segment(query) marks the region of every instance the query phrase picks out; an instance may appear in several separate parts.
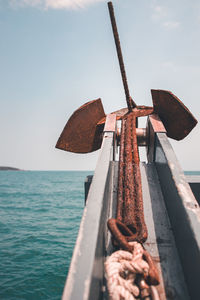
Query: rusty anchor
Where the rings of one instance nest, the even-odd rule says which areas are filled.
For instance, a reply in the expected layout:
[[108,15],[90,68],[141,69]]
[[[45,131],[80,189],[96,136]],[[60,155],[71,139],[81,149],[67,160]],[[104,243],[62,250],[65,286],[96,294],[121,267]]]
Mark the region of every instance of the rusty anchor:
[[[108,227],[112,234],[114,240],[117,245],[128,251],[132,250],[128,242],[137,241],[143,244],[147,238],[147,230],[144,218],[142,192],[141,179],[137,138],[137,121],[138,117],[145,116],[155,113],[160,117],[166,129],[168,137],[178,140],[185,138],[196,125],[197,121],[185,105],[174,95],[171,92],[163,90],[152,90],[153,107],[137,106],[131,97],[129,91],[126,75],[116,23],[114,15],[114,11],[111,1],[108,5],[113,32],[121,73],[127,103],[127,107],[114,112],[118,120],[122,120],[119,167],[118,181],[117,218],[108,220]],[[88,153],[97,150],[101,147],[102,138],[102,134],[106,118],[101,99],[97,99],[86,103],[76,110],[72,115],[65,126],[57,142],[56,147],[63,150],[78,153]],[[144,278],[146,283],[155,285],[159,283],[158,273],[153,261],[149,253],[145,251],[145,258],[150,267],[150,272],[148,278]]]
[[[128,85],[123,59],[117,27],[114,15],[114,11],[112,2],[108,2],[108,5],[113,32],[119,63],[126,99],[127,105],[128,108],[124,108],[112,113],[116,114],[117,120],[120,120],[135,108],[137,107],[141,113],[139,116],[144,116],[142,109],[146,111],[146,116],[154,112],[159,115],[167,131],[168,137],[178,140],[185,138],[196,125],[197,121],[189,110],[172,92],[163,90],[151,90],[153,102],[153,107],[137,106],[130,95]],[[72,115],[66,124],[57,142],[56,147],[59,149],[76,153],[87,153],[95,151],[101,147],[103,127],[106,117],[101,100],[100,98],[86,103],[77,109]]]
[[[137,118],[141,116],[146,116],[156,112],[164,124],[167,131],[167,135],[172,138],[179,140],[187,136],[198,122],[184,104],[174,95],[171,92],[162,90],[152,90],[153,107],[137,106],[130,95],[128,85],[119,37],[116,24],[112,2],[109,2],[108,5],[115,43],[121,72],[122,80],[126,97],[127,107],[114,112],[118,120],[122,120],[121,139],[119,170],[118,195],[118,199],[117,220],[124,223],[131,231],[130,236],[126,239],[131,240],[135,239],[141,242],[145,241],[147,237],[147,230],[144,222],[143,209],[143,205],[141,189],[141,180],[139,164],[139,155],[138,150],[136,129],[137,125]],[[106,117],[101,100],[97,99],[86,103],[76,110],[72,115],[65,126],[57,142],[56,147],[63,150],[78,153],[88,153],[97,150],[101,147],[102,135]]]
[[[77,153],[88,153],[100,149],[102,140],[102,134],[106,118],[101,99],[97,99],[86,103],[76,110],[72,115],[66,124],[56,144],[56,148],[67,151]],[[139,113],[138,117],[150,115],[154,112],[159,116],[165,127],[167,132],[167,136],[176,140],[181,140],[185,138],[197,124],[197,120],[196,119],[185,105],[172,92],[163,90],[151,90],[153,102],[153,107],[141,106],[137,106]],[[130,111],[126,108],[118,110],[111,113],[116,115],[117,120],[122,120]]]

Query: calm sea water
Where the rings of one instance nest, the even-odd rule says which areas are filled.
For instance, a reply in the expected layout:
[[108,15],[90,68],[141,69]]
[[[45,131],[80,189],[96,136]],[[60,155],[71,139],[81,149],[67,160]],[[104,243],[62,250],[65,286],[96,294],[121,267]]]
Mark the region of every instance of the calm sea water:
[[92,172],[44,171],[1,171],[0,174],[0,299],[21,299],[35,299],[60,299],[61,297],[73,250],[84,206],[84,181],[86,176],[92,174]]

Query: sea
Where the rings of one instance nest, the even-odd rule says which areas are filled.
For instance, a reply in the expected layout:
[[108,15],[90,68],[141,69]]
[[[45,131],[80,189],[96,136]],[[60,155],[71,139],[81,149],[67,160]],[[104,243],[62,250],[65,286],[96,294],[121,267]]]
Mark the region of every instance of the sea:
[[[92,175],[93,171],[0,171],[0,300],[20,300],[61,299],[62,293],[69,267],[71,258],[77,235],[84,206],[84,182],[87,175]],[[200,172],[186,172],[187,175],[200,175]]]
[[77,235],[84,206],[84,182],[87,175],[92,175],[92,171],[0,171],[0,299],[19,300],[61,299],[63,289],[68,271],[73,250]]

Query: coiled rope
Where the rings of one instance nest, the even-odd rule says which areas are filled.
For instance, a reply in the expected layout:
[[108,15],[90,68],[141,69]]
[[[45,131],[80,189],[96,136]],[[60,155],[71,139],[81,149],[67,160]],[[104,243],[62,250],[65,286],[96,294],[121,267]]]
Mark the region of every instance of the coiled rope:
[[[159,296],[155,287],[150,287],[146,284],[145,279],[149,274],[149,266],[147,262],[143,259],[144,249],[140,243],[136,242],[132,242],[128,243],[133,247],[133,252],[131,253],[128,251],[120,250],[115,252],[109,257],[107,259],[105,263],[105,273],[107,281],[107,286],[110,300],[119,300],[123,299],[129,300],[133,300],[140,296],[140,298],[145,299],[159,300]],[[149,297],[151,293],[151,299]]]

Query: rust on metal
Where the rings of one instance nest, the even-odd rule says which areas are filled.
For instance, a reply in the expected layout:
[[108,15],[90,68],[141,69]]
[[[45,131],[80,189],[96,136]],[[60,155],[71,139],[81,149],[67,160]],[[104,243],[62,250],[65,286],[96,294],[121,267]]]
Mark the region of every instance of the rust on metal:
[[[134,110],[136,114],[137,117],[143,116],[147,116],[153,113],[153,107],[145,106],[137,106]],[[121,109],[113,112],[110,114],[115,114],[117,119],[117,120],[121,120],[129,113],[128,108],[123,108]],[[106,119],[106,117],[103,117],[98,123],[97,125],[100,125],[105,123]]]
[[190,111],[188,109],[172,92],[163,90],[151,90],[154,108],[154,112],[158,114],[165,127],[167,132],[167,136],[176,140],[181,140],[187,136],[190,132],[196,125],[197,121]]
[[144,258],[147,262],[149,266],[149,273],[147,277],[146,279],[145,277],[146,282],[150,285],[158,285],[160,281],[159,280],[159,274],[152,257],[151,256],[144,248],[144,252],[143,256]]
[[138,112],[136,107],[132,112],[125,116],[122,122],[120,149],[119,167],[118,186],[117,220],[122,222],[131,230],[132,234],[132,240],[136,240],[140,242],[144,242],[147,238],[147,230],[146,225],[144,219],[142,194],[141,179],[139,161],[139,157],[137,141],[136,130],[136,116]]
[[[123,117],[128,113],[128,109],[127,108],[123,108],[121,109],[113,112],[110,114],[114,114],[116,115],[116,119],[118,120],[122,120]],[[106,116],[104,117],[100,120],[99,121],[97,125],[99,125],[104,124],[106,120]]]
[[116,23],[114,12],[114,8],[113,7],[112,2],[108,2],[108,5],[111,23],[114,37],[117,53],[120,67],[122,79],[124,87],[128,109],[130,112],[134,106],[135,108],[136,106],[136,105],[130,96],[127,79],[123,59],[120,42],[119,36]]
[[97,150],[101,147],[102,138],[102,134],[104,125],[97,125],[98,121],[104,117],[105,115],[101,100],[102,99],[98,99],[86,103],[77,109],[72,115],[65,126],[57,142],[56,147],[63,150],[78,153],[86,153],[91,152]]
[[[110,231],[111,232],[115,242],[117,242],[117,245],[123,249],[127,251],[132,252],[134,248],[134,246],[128,243],[131,241],[138,241],[137,239],[137,235],[132,233],[132,231],[122,222],[116,219],[113,218],[108,220],[107,224]],[[143,257],[149,265],[149,271],[147,276],[145,276],[145,281],[150,285],[158,285],[159,283],[159,274],[154,262],[150,254],[144,248],[144,252]]]
[[[108,227],[112,233],[113,239],[120,247],[131,252],[133,246],[128,243],[131,241],[136,241],[143,243],[147,238],[147,230],[144,218],[141,180],[139,161],[139,156],[136,130],[138,123],[138,117],[153,114],[153,108],[144,106],[138,107],[130,96],[128,86],[124,64],[121,49],[119,37],[116,24],[112,2],[109,2],[108,5],[112,27],[121,73],[128,109],[123,109],[114,113],[116,114],[118,120],[122,120],[120,147],[118,184],[117,219],[112,219],[108,220]],[[142,289],[144,298],[148,298],[149,294],[148,287],[145,282]],[[151,265],[151,274],[150,279],[156,277],[155,272],[155,266]],[[105,122],[105,117],[97,123],[101,124]],[[147,259],[152,263],[151,259],[147,255]]]
[[147,116],[153,113],[154,110],[153,107],[145,106],[138,106],[132,110],[134,111],[136,117],[140,117]]
[[123,204],[124,194],[124,188],[123,190],[124,182],[124,175],[125,159],[124,155],[125,141],[125,119],[123,119],[122,122],[121,132],[120,143],[120,148],[119,161],[119,165],[118,184],[118,190],[117,209],[117,220],[121,221],[122,223],[122,214],[124,203]]
[[147,237],[147,230],[146,225],[144,219],[143,206],[142,191],[140,170],[139,163],[139,155],[137,142],[136,129],[136,113],[134,108],[133,112],[128,115],[126,119],[126,125],[125,148],[125,169],[124,192],[124,208],[123,215],[124,222],[133,232],[136,231],[137,235],[137,240],[141,242],[145,241]]
[[107,223],[109,229],[112,234],[114,241],[112,241],[125,250],[132,252],[133,248],[128,242],[131,240],[135,240],[136,238],[136,237],[128,227],[122,222],[117,219],[111,218],[113,219],[109,219]]
[[[144,116],[152,113],[152,107],[141,106],[133,109],[131,113],[127,113],[123,116],[122,121],[121,133],[120,150],[119,163],[118,186],[117,211],[117,219],[114,223],[113,219],[108,221],[108,226],[113,235],[120,245],[126,248],[131,248],[128,244],[129,241],[137,241],[143,243],[147,238],[147,230],[144,218],[142,193],[141,178],[139,162],[140,162],[139,157],[136,129],[136,120],[138,116]],[[129,234],[124,237],[124,228],[128,228]],[[125,227],[122,226],[123,223]]]
[[[132,112],[125,115],[122,119],[120,150],[119,164],[117,208],[117,219],[109,219],[107,225],[112,234],[113,240],[113,244],[118,246],[125,250],[132,252],[133,246],[128,242],[135,241],[142,243],[146,241],[148,233],[144,218],[143,204],[141,180],[139,154],[138,150],[136,120],[138,115],[140,116],[152,113],[152,109],[147,111],[143,106],[140,110],[137,107],[132,110]],[[142,287],[141,287],[143,298],[148,297],[149,295],[148,284],[159,285],[159,277],[157,269],[149,253],[145,249],[143,257],[149,265],[149,272],[145,279],[145,282],[141,282]]]

